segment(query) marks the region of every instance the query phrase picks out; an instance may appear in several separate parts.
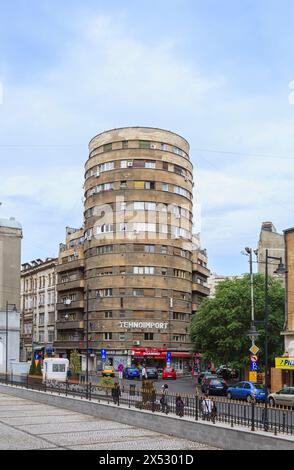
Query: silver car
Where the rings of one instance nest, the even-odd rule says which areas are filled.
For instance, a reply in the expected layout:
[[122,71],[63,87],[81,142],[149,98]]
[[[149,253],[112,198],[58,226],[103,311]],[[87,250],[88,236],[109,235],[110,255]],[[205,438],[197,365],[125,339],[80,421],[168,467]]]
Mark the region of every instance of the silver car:
[[268,399],[270,405],[273,406],[277,405],[294,407],[294,387],[284,387],[283,389],[277,392],[269,394]]

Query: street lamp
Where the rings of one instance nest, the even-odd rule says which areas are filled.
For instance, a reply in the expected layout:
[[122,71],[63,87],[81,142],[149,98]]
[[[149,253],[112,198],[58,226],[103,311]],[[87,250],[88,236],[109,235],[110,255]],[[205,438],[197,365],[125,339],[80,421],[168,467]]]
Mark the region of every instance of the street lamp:
[[268,262],[270,259],[279,261],[279,264],[275,272],[277,274],[285,274],[286,270],[281,257],[270,256],[268,253],[269,249],[266,249],[265,264],[265,323],[264,321],[265,327],[265,380],[266,394],[265,405],[264,426],[264,430],[267,431],[268,429],[268,405],[267,401],[268,389],[268,333],[268,323],[269,309],[268,286]]
[[8,380],[8,314],[9,308],[12,308],[12,311],[15,312],[17,311],[16,305],[14,304],[9,304],[7,300],[6,305],[6,384]]

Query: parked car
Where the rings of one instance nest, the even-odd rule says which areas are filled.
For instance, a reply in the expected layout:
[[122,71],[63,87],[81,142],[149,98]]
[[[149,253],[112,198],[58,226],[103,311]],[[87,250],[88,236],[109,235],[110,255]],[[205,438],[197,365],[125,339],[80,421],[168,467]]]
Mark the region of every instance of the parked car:
[[129,368],[125,368],[123,372],[123,377],[127,379],[140,379],[140,372],[138,368],[134,367],[127,367]]
[[115,372],[114,367],[109,365],[105,365],[102,371],[102,376],[104,377],[108,376],[113,377],[115,377]]
[[279,405],[284,406],[294,407],[294,387],[284,387],[283,389],[277,392],[269,394],[268,399],[270,405],[273,406]]
[[202,373],[201,373],[198,378],[198,383],[202,385],[205,384],[206,380],[209,379],[218,379],[218,376],[216,374],[212,374],[212,372],[207,371]]
[[225,381],[217,378],[207,378],[205,383],[201,385],[201,389],[202,393],[207,393],[210,395],[219,395],[226,396],[228,387]]
[[176,372],[174,368],[168,367],[163,368],[162,379],[168,379],[170,378],[175,380],[176,378]]
[[154,367],[146,367],[145,370],[146,370],[147,378],[153,379],[157,380],[158,378],[158,372],[156,368]]
[[227,390],[227,397],[230,399],[234,399],[245,400],[250,403],[254,397],[256,401],[265,401],[266,395],[266,389],[264,385],[260,383],[247,381],[243,381],[231,386]]

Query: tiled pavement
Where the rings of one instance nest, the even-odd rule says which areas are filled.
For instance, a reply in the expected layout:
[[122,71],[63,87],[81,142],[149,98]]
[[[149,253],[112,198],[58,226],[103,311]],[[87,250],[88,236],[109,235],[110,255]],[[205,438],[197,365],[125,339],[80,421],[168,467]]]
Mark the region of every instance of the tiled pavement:
[[109,450],[127,450],[131,449],[146,450],[212,450],[212,448],[198,443],[123,424],[46,405],[3,394],[0,394],[0,450],[9,449],[69,449],[76,450],[80,449]]

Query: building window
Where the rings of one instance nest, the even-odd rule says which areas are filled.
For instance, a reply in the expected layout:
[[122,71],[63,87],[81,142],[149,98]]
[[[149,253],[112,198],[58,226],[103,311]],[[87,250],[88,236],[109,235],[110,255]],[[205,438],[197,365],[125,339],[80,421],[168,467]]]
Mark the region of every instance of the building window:
[[167,268],[163,268],[165,267],[161,268],[161,274],[165,276],[166,276],[168,271],[167,272]]
[[139,141],[139,148],[144,149],[149,149],[150,147],[150,141]]
[[48,343],[53,343],[55,339],[55,334],[54,330],[48,330]]
[[106,311],[104,314],[105,318],[113,318],[113,312],[111,311]]
[[113,251],[113,245],[104,245],[106,246],[101,246],[96,248],[96,253],[99,254],[112,253]]
[[107,288],[105,289],[98,289],[96,292],[97,297],[108,297],[112,296],[113,293],[113,289],[111,288]]
[[105,341],[112,340],[112,333],[110,332],[105,332],[104,335],[104,339]]
[[169,189],[168,183],[162,183],[162,190],[164,191],[168,191]]
[[144,290],[142,289],[133,289],[133,296],[144,296]]
[[145,245],[144,247],[144,251],[147,253],[154,253],[155,251],[155,245]]
[[114,161],[109,161],[111,162],[106,162],[104,163],[99,165],[99,171],[101,172],[110,171],[108,170],[113,170],[114,168]]
[[154,267],[146,266],[137,266],[133,267],[133,273],[136,274],[140,274],[153,275],[154,273],[155,268]]
[[112,149],[112,143],[108,143],[110,144],[105,144],[103,147],[103,151],[105,152],[113,150]]
[[164,245],[162,245],[160,249],[161,254],[167,254],[168,252],[168,247]]
[[124,181],[120,181],[120,189],[127,189],[127,182],[125,179]]
[[122,147],[123,149],[127,149],[128,147],[128,142],[129,141],[126,140],[122,141]]
[[39,331],[39,343],[44,343],[44,331]]
[[163,170],[168,170],[169,169],[169,165],[168,162],[162,162],[162,166]]
[[167,149],[167,144],[163,143],[160,144],[160,149],[166,151]]
[[154,334],[152,333],[145,333],[144,336],[144,340],[147,341],[152,341],[154,338]]
[[156,162],[154,161],[146,161],[145,164],[145,168],[154,169],[156,168]]
[[140,201],[135,201],[134,204],[134,210],[143,210],[145,209],[145,205],[144,202]]
[[126,337],[125,333],[120,333],[119,336],[119,340],[121,341],[125,341]]

